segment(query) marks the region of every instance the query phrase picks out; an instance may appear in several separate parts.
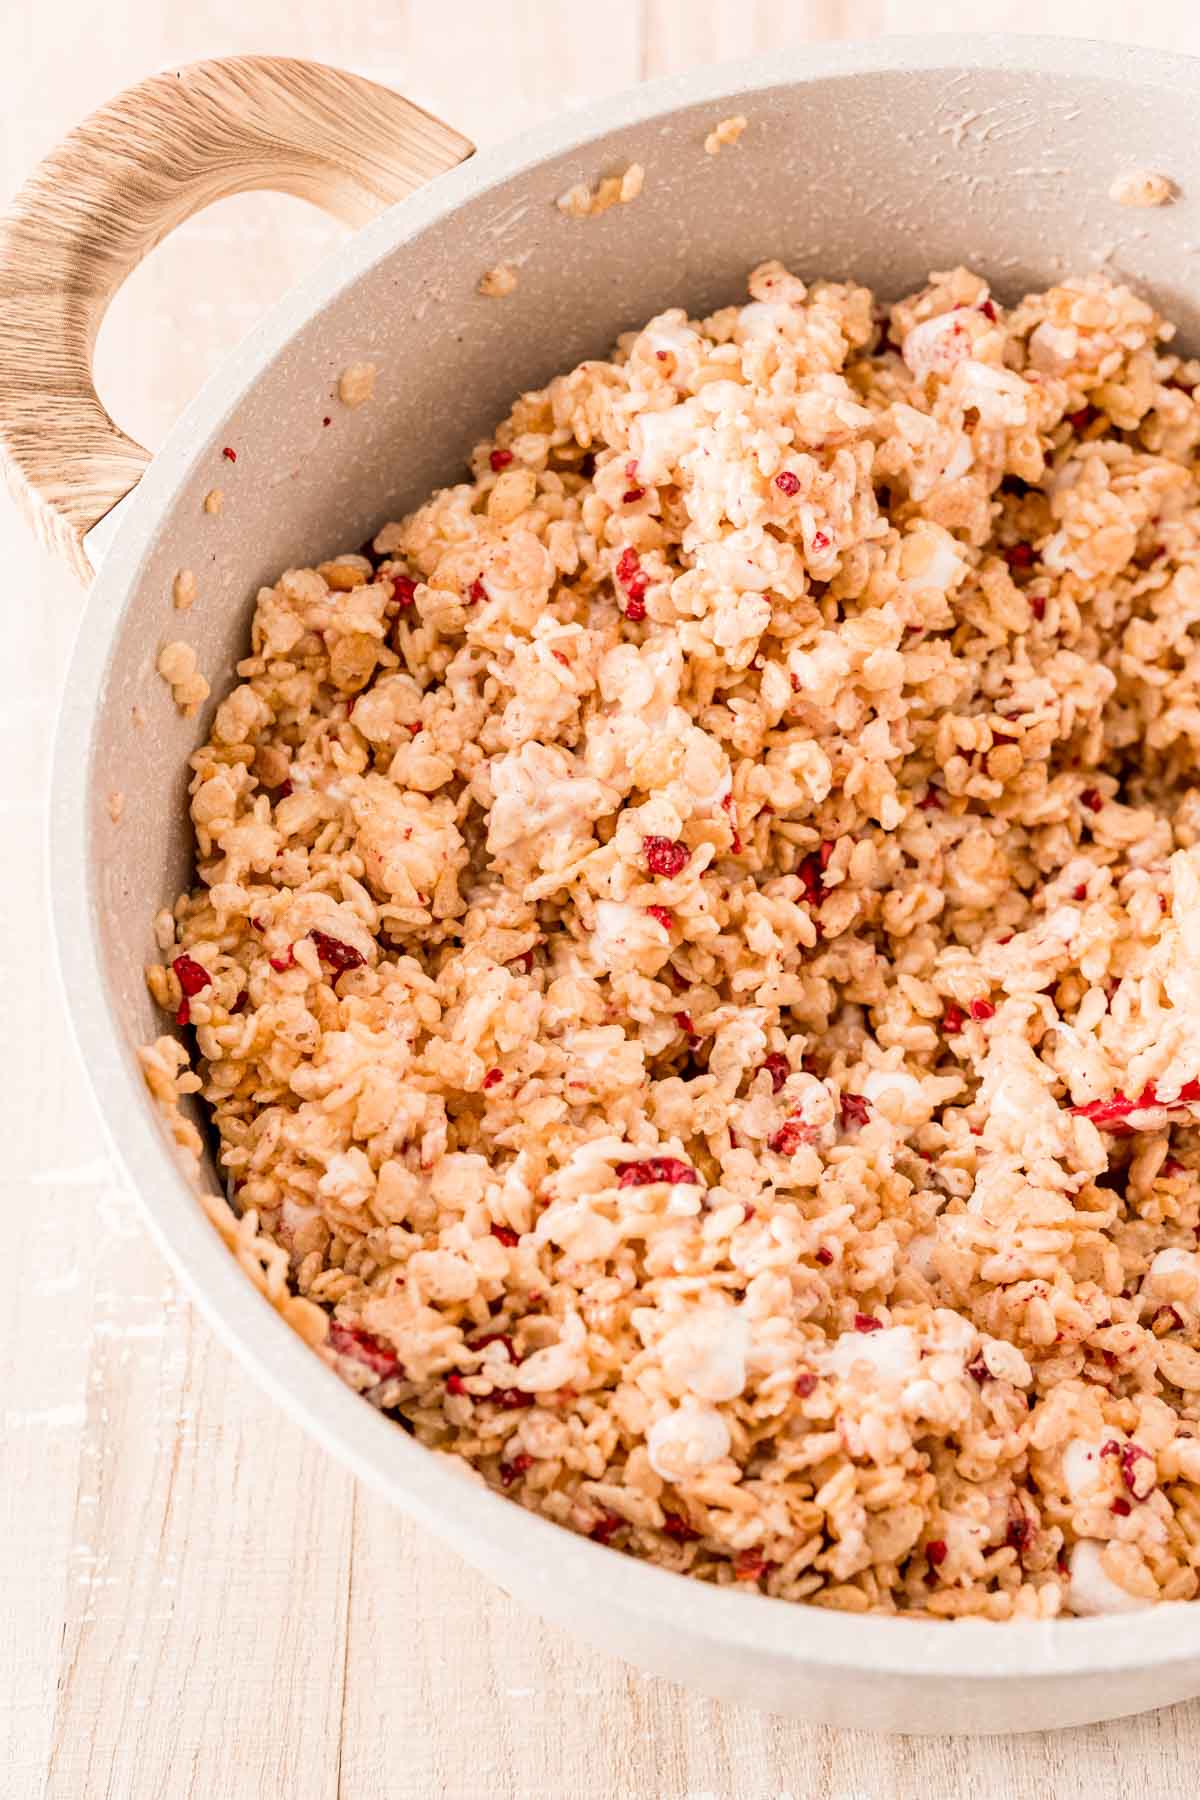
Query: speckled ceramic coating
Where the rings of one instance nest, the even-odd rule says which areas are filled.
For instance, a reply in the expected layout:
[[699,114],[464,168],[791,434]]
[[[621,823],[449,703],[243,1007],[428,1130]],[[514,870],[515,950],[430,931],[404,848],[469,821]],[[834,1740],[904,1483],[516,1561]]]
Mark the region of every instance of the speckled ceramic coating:
[[[919,285],[928,270],[970,262],[1003,298],[1102,263],[1148,292],[1196,351],[1200,333],[1200,62],[1096,45],[986,37],[896,41],[805,52],[664,82],[578,113],[464,165],[377,221],[278,307],[194,402],[128,502],[96,581],[70,675],[58,744],[53,801],[54,889],[66,991],[102,1113],[157,1239],[216,1328],[281,1402],[338,1457],[530,1606],[625,1659],[723,1697],[846,1726],[954,1732],[1038,1729],[1146,1709],[1200,1692],[1200,1613],[1170,1606],[1130,1618],[996,1626],[858,1618],[693,1584],[565,1533],[459,1477],[345,1389],[261,1301],[202,1216],[143,1092],[133,1048],[161,1028],[142,983],[153,910],[187,883],[186,756],[207,733],[208,716],[182,719],[153,667],[164,642],[186,636],[220,697],[246,640],[253,592],[279,570],[350,547],[462,470],[465,454],[517,392],[608,348],[616,334],[672,303],[703,311],[739,296],[749,267],[775,255],[802,275],[851,276],[891,295]],[[568,220],[552,203],[561,190],[638,161],[647,169],[643,196],[596,219]],[[1162,170],[1179,185],[1179,199],[1153,211],[1119,208],[1108,195],[1115,176],[1136,169]],[[338,372],[363,359],[379,368],[373,400],[353,412],[336,401]],[[734,111],[750,121],[737,149],[705,156],[705,133]],[[476,293],[480,275],[501,260],[519,267],[517,292],[499,301]],[[184,617],[171,610],[171,582],[181,567],[195,571],[199,599]],[[119,827],[106,805],[112,790],[126,795]],[[219,515],[201,505],[213,486],[225,493]]]

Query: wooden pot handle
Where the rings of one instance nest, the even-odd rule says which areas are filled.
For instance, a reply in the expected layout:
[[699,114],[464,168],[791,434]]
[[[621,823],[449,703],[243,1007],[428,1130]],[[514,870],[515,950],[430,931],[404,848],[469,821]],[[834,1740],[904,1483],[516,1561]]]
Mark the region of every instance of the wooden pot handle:
[[113,294],[140,260],[177,225],[213,201],[247,190],[271,189],[307,199],[351,224],[359,224],[473,153],[469,140],[397,93],[347,72],[310,62],[270,57],[239,57],[202,62],[142,81],[90,116],[41,163],[0,222],[0,444],[10,489],[42,542],[62,554],[83,581],[91,577],[84,536],[137,483],[150,459],[148,452],[117,427],[96,395],[91,358],[99,326]]

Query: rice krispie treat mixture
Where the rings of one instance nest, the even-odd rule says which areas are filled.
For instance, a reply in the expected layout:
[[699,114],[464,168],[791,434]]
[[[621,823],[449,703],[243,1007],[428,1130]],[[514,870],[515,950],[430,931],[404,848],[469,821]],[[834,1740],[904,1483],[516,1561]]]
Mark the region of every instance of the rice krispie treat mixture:
[[1200,738],[1200,367],[1168,352],[1171,330],[1133,293],[1097,278],[1065,282],[1007,312],[962,268],[886,310],[859,286],[803,282],[771,262],[751,274],[750,300],[696,324],[675,308],[515,406],[457,484],[357,553],[284,575],[257,597],[252,649],[191,766],[198,886],[159,921],[165,961],[148,978],[192,1050],[165,1036],[144,1059],[163,1100],[200,1089],[211,1113],[236,1215],[212,1205],[247,1266],[347,1381],[431,1449],[452,1453],[516,1502],[625,1552],[704,1578],[840,1609],[991,1617],[1118,1611],[1195,1595],[1200,1558],[1200,790],[1193,775]]

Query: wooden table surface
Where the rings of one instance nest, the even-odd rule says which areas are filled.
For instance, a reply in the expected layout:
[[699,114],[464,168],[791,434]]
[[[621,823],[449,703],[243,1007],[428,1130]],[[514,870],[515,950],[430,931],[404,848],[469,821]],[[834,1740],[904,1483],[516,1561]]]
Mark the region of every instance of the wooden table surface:
[[[44,788],[55,704],[82,598],[0,497],[0,542],[10,646],[0,671],[1,811],[10,846],[0,873],[0,1090],[7,1098],[2,1202],[13,1231],[0,1278],[0,1396],[4,1418],[0,1510],[0,1792],[8,1800],[335,1800],[447,1796],[452,1800],[703,1800],[911,1800],[1171,1797],[1194,1788],[1200,1702],[1136,1721],[1026,1739],[884,1739],[832,1732],[706,1701],[593,1654],[534,1621],[328,1461],[260,1394],[200,1321],[143,1235],[122,1179],[107,1158],[54,973],[43,887]],[[490,0],[11,0],[0,15],[0,192],[7,195],[72,122],[151,70],[219,53],[273,51],[343,63],[402,89],[484,145],[563,108],[664,72],[804,40],[959,27],[1056,31],[1200,50],[1198,0],[994,0],[982,18],[950,0],[605,0],[600,6]],[[153,447],[196,386],[266,306],[341,237],[338,229],[297,202],[254,195],[221,204],[183,229],[133,276],[106,322],[99,349],[99,388],[122,425]]]

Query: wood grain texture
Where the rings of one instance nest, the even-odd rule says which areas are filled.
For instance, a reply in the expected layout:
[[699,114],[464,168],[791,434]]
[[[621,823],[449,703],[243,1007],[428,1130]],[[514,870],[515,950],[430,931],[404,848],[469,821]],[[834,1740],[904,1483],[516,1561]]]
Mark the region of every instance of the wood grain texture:
[[[0,813],[8,836],[0,877],[0,1091],[7,1097],[2,1185],[9,1249],[0,1270],[0,1360],[5,1431],[0,1483],[0,1792],[6,1800],[652,1800],[1171,1800],[1193,1788],[1200,1703],[1143,1719],[1039,1738],[890,1740],[805,1727],[700,1699],[602,1658],[535,1622],[328,1462],[258,1392],[177,1294],[106,1160],[54,976],[43,895],[42,796],[52,718],[80,601],[72,583],[0,497],[7,637],[0,683]],[[158,0],[22,0],[0,20],[0,192],[11,193],[76,120],[155,67],[271,50],[352,66],[488,143],[577,102],[692,63],[842,35],[964,27],[964,8],[939,0],[609,0],[603,9],[492,0],[448,11],[442,0],[198,0],[168,8]],[[293,200],[243,193],[187,221],[137,268],[111,307],[96,348],[98,386],[113,417],[149,445],[260,312],[319,256],[336,252],[343,228]],[[1054,29],[1200,50],[1200,18],[1192,1],[1058,0]],[[1029,0],[992,0],[989,29],[1047,29],[1047,10]]]
[[83,581],[91,577],[83,536],[138,482],[149,454],[114,424],[95,391],[91,361],[98,327],[111,298],[133,269],[172,229],[213,202],[247,191],[276,190],[311,202],[351,225],[359,224],[473,152],[470,141],[395,92],[341,70],[288,58],[241,57],[202,62],[148,78],[111,101],[74,129],[31,175],[0,224],[0,436],[10,488],[42,541],[59,551]]

